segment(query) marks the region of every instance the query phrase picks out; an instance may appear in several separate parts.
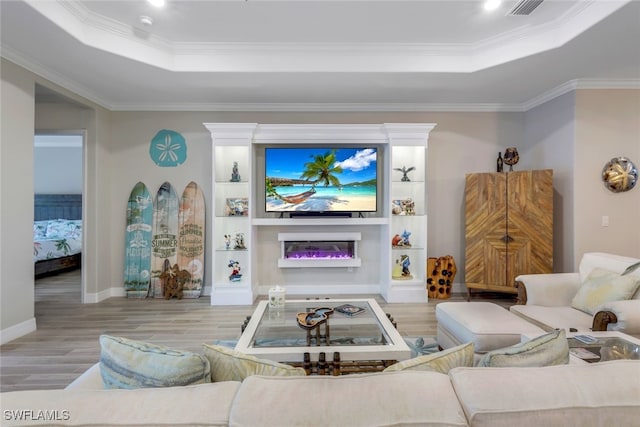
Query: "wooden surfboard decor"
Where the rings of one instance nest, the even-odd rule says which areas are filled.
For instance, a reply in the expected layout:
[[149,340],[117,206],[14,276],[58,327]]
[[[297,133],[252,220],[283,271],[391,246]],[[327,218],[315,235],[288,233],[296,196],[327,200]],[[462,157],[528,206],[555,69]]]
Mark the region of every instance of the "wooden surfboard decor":
[[152,252],[152,264],[151,285],[153,298],[161,298],[165,297],[165,284],[172,274],[168,270],[173,268],[177,263],[177,243],[179,199],[173,187],[168,181],[161,185],[156,194],[154,202],[153,223]]
[[178,255],[178,265],[180,270],[187,270],[190,274],[190,278],[183,284],[183,298],[200,298],[204,277],[205,234],[205,204],[203,192],[197,184],[192,181],[185,188],[180,201],[179,214]]
[[133,188],[129,196],[126,215],[124,277],[124,286],[128,298],[144,298],[148,295],[151,277],[151,256],[152,238],[153,204],[149,191],[144,183],[138,182]]

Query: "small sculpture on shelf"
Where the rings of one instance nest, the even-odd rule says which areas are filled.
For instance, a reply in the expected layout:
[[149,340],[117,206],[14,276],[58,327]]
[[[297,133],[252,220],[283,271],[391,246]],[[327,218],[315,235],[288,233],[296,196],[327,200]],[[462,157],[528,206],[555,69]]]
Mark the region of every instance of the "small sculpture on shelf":
[[397,200],[392,200],[392,215],[415,215],[415,203],[410,197],[409,199]]
[[232,282],[237,282],[241,280],[242,276],[241,272],[240,274],[241,268],[239,262],[232,259],[230,259],[228,265],[228,267],[232,269],[231,273],[229,276],[229,280]]
[[403,175],[401,179],[402,182],[410,182],[410,180],[408,176],[408,172],[415,170],[415,167],[411,167],[407,168],[404,166],[401,167],[403,168],[394,168],[394,170],[399,171],[403,173]]
[[225,243],[225,249],[228,250],[230,249],[231,243],[231,235],[226,234],[224,235]]
[[406,230],[405,230],[400,234],[396,234],[392,239],[392,247],[411,247],[411,244],[409,238],[411,234],[411,233]]
[[238,166],[238,162],[234,161],[233,164],[232,172],[230,182],[240,182],[241,178],[239,172]]
[[413,278],[409,268],[410,264],[410,260],[409,255],[403,254],[396,262],[392,270],[392,279],[397,280],[408,280]]
[[518,163],[519,159],[519,154],[516,147],[508,147],[510,148],[506,148],[504,156],[504,163],[508,165],[509,165],[509,171],[513,171],[513,166]]
[[237,250],[242,250],[247,249],[244,240],[244,233],[236,233],[234,239],[234,249]]

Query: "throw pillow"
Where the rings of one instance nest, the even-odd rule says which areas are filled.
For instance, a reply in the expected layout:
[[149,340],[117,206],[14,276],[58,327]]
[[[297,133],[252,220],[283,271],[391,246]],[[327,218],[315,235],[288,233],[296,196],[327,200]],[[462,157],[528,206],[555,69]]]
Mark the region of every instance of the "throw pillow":
[[514,345],[506,348],[494,350],[486,353],[479,361],[477,366],[486,367],[537,367],[566,364],[569,362],[569,349],[565,331],[563,328],[519,344]]
[[46,239],[52,239],[63,238],[67,237],[68,224],[68,220],[62,219],[58,219],[56,220],[49,220],[47,225],[46,234]]
[[599,268],[594,268],[588,275],[586,279],[572,300],[571,306],[574,308],[592,315],[596,313],[599,306],[605,303],[628,299],[632,297],[640,285],[640,278],[636,276],[630,275],[623,276],[617,273]]
[[211,378],[212,382],[228,381],[241,381],[252,375],[285,376],[303,376],[307,374],[304,369],[268,360],[258,358],[221,346],[215,345],[203,344],[204,355],[208,358],[211,368]]
[[384,372],[409,370],[422,371],[431,371],[440,372],[446,374],[452,369],[456,367],[472,367],[474,359],[474,344],[471,342],[435,353],[427,355],[420,356],[396,363],[384,369]]
[[48,224],[48,220],[44,220],[46,221],[34,221],[33,232],[34,230],[34,240],[42,240],[46,239],[46,233]]
[[100,339],[101,350],[100,361],[100,370],[105,388],[136,389],[136,388],[181,386],[194,384],[209,383],[211,378],[210,367],[208,359],[197,353],[176,350],[165,347],[124,338],[102,335]]

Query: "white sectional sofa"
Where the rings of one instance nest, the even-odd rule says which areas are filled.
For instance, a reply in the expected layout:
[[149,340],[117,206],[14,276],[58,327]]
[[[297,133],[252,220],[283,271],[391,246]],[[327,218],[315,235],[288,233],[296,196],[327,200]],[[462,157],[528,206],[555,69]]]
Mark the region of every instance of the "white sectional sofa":
[[[588,314],[572,307],[572,300],[591,272],[596,268],[602,269],[621,274],[630,266],[640,261],[640,259],[605,253],[584,253],[579,266],[579,271],[574,273],[531,274],[516,276],[516,286],[518,290],[518,304],[510,307],[510,311],[547,331],[561,328],[581,332],[615,330],[640,338],[640,288],[629,300],[613,301],[601,305],[593,315]],[[628,275],[640,278],[640,267]]]
[[422,371],[407,371],[352,375],[338,377],[320,376],[282,377],[250,376],[242,382],[230,381],[179,387],[126,390],[103,390],[98,364],[94,366],[64,390],[19,391],[3,393],[0,397],[2,412],[1,426],[51,425],[62,426],[96,425],[107,426],[233,426],[286,427],[291,426],[320,427],[423,426],[521,426],[635,426],[640,417],[640,361],[624,360],[591,364],[575,364],[529,368],[455,368],[447,374]]

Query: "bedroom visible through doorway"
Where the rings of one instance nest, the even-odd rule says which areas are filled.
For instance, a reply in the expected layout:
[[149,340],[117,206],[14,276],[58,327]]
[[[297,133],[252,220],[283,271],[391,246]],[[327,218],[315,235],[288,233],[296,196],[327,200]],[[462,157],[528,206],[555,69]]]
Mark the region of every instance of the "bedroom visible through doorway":
[[36,132],[34,139],[34,269],[36,280],[36,287],[44,285],[43,277],[51,277],[71,271],[77,272],[69,277],[77,277],[77,288],[81,301],[83,293],[81,267],[83,240],[83,155],[84,131],[60,132]]

